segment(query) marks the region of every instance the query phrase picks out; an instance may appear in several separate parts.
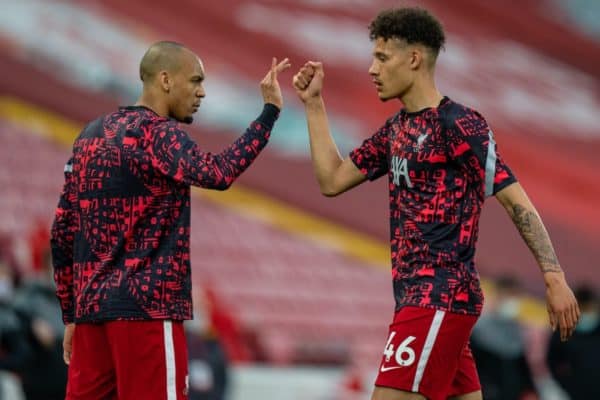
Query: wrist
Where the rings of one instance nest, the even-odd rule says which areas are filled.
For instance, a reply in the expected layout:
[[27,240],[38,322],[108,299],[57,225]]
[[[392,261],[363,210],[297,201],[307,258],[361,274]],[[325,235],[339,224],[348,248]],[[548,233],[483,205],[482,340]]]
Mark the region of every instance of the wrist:
[[549,287],[554,286],[558,284],[564,283],[565,279],[564,273],[560,270],[559,269],[555,270],[549,271],[543,273],[544,280],[546,287]]
[[316,96],[312,96],[308,98],[304,101],[305,108],[309,109],[311,108],[315,108],[322,107],[323,103],[323,100],[320,94]]
[[274,99],[269,99],[265,98],[263,102],[265,107],[268,106],[272,106],[276,108],[277,108],[280,112],[282,108],[282,103]]
[[281,111],[282,107],[280,106],[276,103],[272,101],[266,101],[264,102],[263,111],[267,110],[272,111],[278,113]]

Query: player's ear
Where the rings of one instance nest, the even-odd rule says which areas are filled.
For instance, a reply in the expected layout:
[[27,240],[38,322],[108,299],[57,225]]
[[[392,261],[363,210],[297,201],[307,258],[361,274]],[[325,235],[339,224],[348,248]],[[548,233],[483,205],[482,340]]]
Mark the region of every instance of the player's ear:
[[409,58],[410,56],[409,62],[410,68],[414,70],[418,69],[420,66],[424,61],[424,57],[425,55],[422,49],[418,47],[413,47],[409,52]]
[[169,93],[172,82],[172,81],[167,71],[160,71],[159,76],[159,84],[161,88],[164,92]]

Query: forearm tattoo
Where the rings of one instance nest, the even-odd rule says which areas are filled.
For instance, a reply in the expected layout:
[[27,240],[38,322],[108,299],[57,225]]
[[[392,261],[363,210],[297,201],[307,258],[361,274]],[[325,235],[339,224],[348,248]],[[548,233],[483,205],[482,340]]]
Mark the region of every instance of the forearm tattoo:
[[512,218],[518,230],[540,265],[542,272],[560,272],[562,271],[552,245],[548,234],[542,222],[536,213],[518,204],[514,204],[512,210]]

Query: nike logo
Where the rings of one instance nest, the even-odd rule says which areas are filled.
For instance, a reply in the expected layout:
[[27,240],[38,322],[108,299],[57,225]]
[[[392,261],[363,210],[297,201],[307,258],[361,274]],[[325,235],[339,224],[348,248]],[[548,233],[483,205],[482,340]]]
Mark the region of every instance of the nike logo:
[[382,365],[380,370],[382,373],[385,372],[392,370],[398,369],[403,367],[401,366],[389,367],[385,367]]

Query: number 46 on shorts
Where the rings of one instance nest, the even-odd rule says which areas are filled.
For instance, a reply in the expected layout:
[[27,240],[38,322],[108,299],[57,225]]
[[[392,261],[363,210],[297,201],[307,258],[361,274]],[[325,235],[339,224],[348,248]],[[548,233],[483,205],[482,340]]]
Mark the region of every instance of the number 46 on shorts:
[[414,363],[416,357],[415,352],[409,345],[417,338],[414,336],[408,336],[400,343],[396,349],[394,349],[394,345],[392,342],[397,332],[392,331],[387,341],[383,354],[385,357],[385,362],[389,362],[393,356],[395,356],[395,360],[398,365],[403,367],[409,366]]

